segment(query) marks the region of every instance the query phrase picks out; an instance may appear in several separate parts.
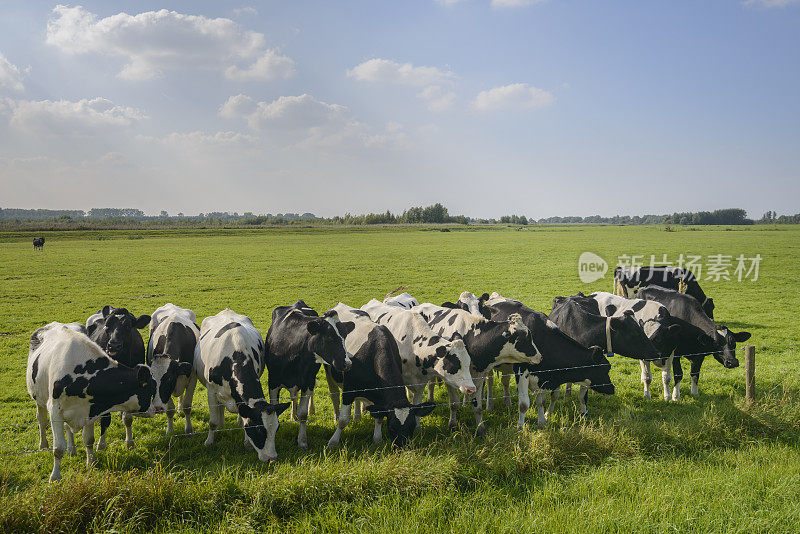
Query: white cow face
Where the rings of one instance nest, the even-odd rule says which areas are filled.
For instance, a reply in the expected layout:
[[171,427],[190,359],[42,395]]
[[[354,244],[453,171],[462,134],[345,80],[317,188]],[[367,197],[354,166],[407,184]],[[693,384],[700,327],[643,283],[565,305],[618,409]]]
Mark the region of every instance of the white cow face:
[[476,388],[470,372],[471,360],[463,341],[458,339],[438,347],[436,351],[436,361],[434,365],[435,370],[444,380],[449,385],[457,388],[464,394],[471,394],[475,392]]
[[279,425],[278,416],[289,407],[290,403],[269,404],[265,399],[254,402],[252,406],[248,404],[238,404],[238,413],[242,418],[246,437],[257,453],[260,461],[270,461],[278,459],[275,447],[275,436]]

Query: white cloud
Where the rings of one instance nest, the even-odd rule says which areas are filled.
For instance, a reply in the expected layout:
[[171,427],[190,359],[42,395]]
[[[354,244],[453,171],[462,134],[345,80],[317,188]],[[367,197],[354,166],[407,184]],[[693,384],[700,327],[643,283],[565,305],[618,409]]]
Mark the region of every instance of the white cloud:
[[424,86],[438,84],[455,78],[455,74],[449,71],[443,71],[436,67],[422,66],[415,67],[410,63],[400,63],[390,60],[377,58],[366,61],[347,71],[347,75],[360,81],[391,83],[396,84],[416,86]]
[[238,8],[233,9],[234,16],[240,16],[245,15],[258,16],[258,11],[255,7],[249,6]]
[[424,88],[417,96],[420,98],[425,99],[428,103],[428,108],[432,111],[437,112],[452,108],[455,103],[457,96],[454,92],[446,90],[440,86],[435,85]]
[[243,80],[263,80],[291,76],[295,73],[294,61],[267,47],[264,34],[243,29],[231,19],[188,15],[166,10],[144,12],[136,15],[123,13],[101,18],[79,6],[73,8],[57,5],[47,25],[46,42],[69,54],[83,54],[92,53],[124,57],[128,62],[118,74],[120,78],[135,80],[148,79],[170,70],[195,69],[218,71],[230,79]]
[[796,4],[800,3],[800,0],[745,0],[742,5],[751,6],[758,6],[766,8],[781,8],[786,7],[792,4]]
[[187,150],[203,150],[209,148],[227,148],[235,146],[244,146],[256,144],[258,139],[254,136],[232,131],[220,131],[212,134],[200,131],[193,131],[191,132],[174,132],[162,137],[141,136],[137,136],[137,139],[145,142],[161,144],[166,147],[172,147]]
[[388,123],[384,131],[375,133],[370,126],[355,119],[349,109],[345,106],[327,103],[307,94],[296,96],[282,96],[271,102],[256,102],[247,95],[239,94],[229,98],[219,109],[219,116],[226,118],[240,118],[246,120],[250,128],[276,143],[301,148],[363,147],[387,146],[396,148],[405,145],[406,135],[402,131],[402,125],[394,122]]
[[0,88],[5,88],[17,92],[22,92],[24,88],[20,71],[18,67],[10,62],[1,52],[0,54]]
[[527,109],[547,106],[553,103],[555,99],[553,95],[547,91],[522,83],[517,83],[493,88],[489,90],[480,92],[476,97],[472,103],[473,108],[482,111],[488,111],[504,109]]
[[491,0],[491,6],[497,8],[520,7],[528,6],[537,3],[541,3],[547,0]]
[[126,128],[147,117],[135,108],[114,105],[110,100],[103,98],[94,98],[75,101],[62,100],[54,101],[47,100],[37,101],[5,99],[5,105],[0,101],[0,116],[9,114],[9,123],[16,128],[34,133],[49,135],[88,135],[111,129]]

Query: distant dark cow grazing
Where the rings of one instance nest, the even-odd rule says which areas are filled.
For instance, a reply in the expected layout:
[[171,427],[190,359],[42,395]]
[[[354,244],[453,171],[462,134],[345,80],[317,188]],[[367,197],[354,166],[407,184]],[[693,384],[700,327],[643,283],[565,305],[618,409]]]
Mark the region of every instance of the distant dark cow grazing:
[[[542,357],[532,340],[530,332],[519,314],[511,314],[505,321],[493,321],[464,310],[447,308],[425,303],[412,309],[421,314],[436,334],[450,340],[462,339],[470,356],[473,379],[477,389],[473,397],[473,409],[475,416],[478,435],[485,435],[485,428],[482,418],[481,396],[484,382],[488,374],[499,365],[514,363],[539,363]],[[458,405],[458,389],[447,387],[451,410],[449,424],[451,428],[457,426],[456,417]]]
[[33,238],[33,249],[35,250],[40,249],[38,250],[43,250],[43,247],[45,242],[45,238],[43,237],[39,237],[37,238]]
[[35,331],[31,337],[26,374],[26,382],[28,393],[37,405],[37,418],[40,434],[39,449],[47,449],[46,425],[49,417],[53,434],[54,465],[50,477],[51,481],[60,479],[60,463],[64,453],[75,454],[74,432],[81,429],[87,457],[87,466],[94,464],[94,423],[97,418],[114,411],[139,412],[151,417],[153,412],[151,403],[156,387],[149,368],[145,365],[128,368],[108,357],[99,346],[87,337],[83,326],[77,323],[65,324],[53,322]]
[[336,431],[327,443],[330,448],[339,445],[342,432],[349,422],[352,406],[356,399],[361,400],[375,421],[373,441],[378,444],[382,439],[382,420],[387,418],[387,433],[390,440],[395,446],[404,446],[411,437],[417,425],[418,418],[430,414],[436,405],[428,402],[413,406],[407,399],[403,378],[401,358],[395,338],[387,327],[374,323],[366,312],[340,303],[333,309],[349,331],[345,338],[345,346],[352,355],[352,367],[344,374],[329,366],[326,368],[334,409],[339,408],[338,391],[342,390],[341,407]]
[[172,432],[175,409],[172,397],[180,397],[180,407],[185,416],[185,433],[193,433],[191,421],[191,406],[197,379],[193,371],[194,352],[200,333],[196,323],[196,317],[193,311],[168,303],[155,310],[151,317],[147,350],[147,360],[157,384],[157,393],[154,399],[154,408],[156,413],[166,412],[168,420],[167,434]]
[[[125,308],[115,308],[107,305],[88,319],[86,325],[88,336],[95,342],[112,358],[121,365],[132,368],[137,365],[146,363],[144,343],[138,329],[143,328],[148,325],[151,319],[149,315],[142,315],[137,318]],[[123,413],[123,419],[126,429],[126,445],[131,449],[134,444],[132,429],[133,416],[129,413]],[[105,433],[111,422],[111,415],[106,415],[101,418],[101,431],[96,450],[103,450],[106,445]]]
[[[545,314],[529,308],[518,301],[504,298],[495,291],[485,303],[494,320],[503,320],[515,313],[521,315],[542,355],[541,363],[535,365],[517,364],[513,366],[518,388],[519,404],[519,426],[523,427],[526,413],[530,405],[529,393],[534,393],[538,410],[538,422],[540,426],[545,426],[549,415],[552,411],[559,394],[560,386],[566,383],[578,383],[602,394],[615,394],[615,389],[609,374],[611,365],[600,346],[586,348],[560,330]],[[546,392],[551,392],[551,401],[547,412],[543,411]],[[585,394],[580,397],[581,405],[581,413],[586,414]]]
[[614,278],[618,280],[626,287],[636,290],[650,286],[655,286],[678,291],[682,281],[686,286],[685,293],[696,298],[701,305],[704,312],[713,320],[713,311],[715,307],[713,300],[707,296],[699,284],[693,272],[687,269],[669,266],[644,266],[635,269],[620,267],[615,268]]
[[266,400],[260,380],[264,367],[264,344],[261,336],[248,317],[236,313],[228,308],[213,316],[207,317],[201,322],[200,337],[195,350],[194,368],[196,376],[207,389],[209,412],[209,433],[204,445],[213,446],[215,431],[224,429],[224,410],[238,414],[238,423],[244,428],[244,445],[255,449],[260,461],[276,460],[275,437],[279,425],[278,416],[288,407],[290,403],[270,403]]
[[[716,325],[712,319],[705,313],[697,299],[692,296],[668,289],[664,289],[656,286],[650,286],[640,290],[638,294],[641,299],[653,300],[662,304],[667,308],[672,316],[679,318],[699,328],[708,336],[714,340],[715,346],[713,351],[709,351],[720,364],[729,369],[738,367],[739,363],[735,355],[736,343],[748,340],[752,335],[748,332],[733,332],[723,325]],[[699,375],[705,355],[697,355],[690,358],[691,365],[692,395],[698,395],[698,387]]]
[[308,448],[307,432],[306,428],[310,399],[313,395],[317,374],[322,364],[329,365],[339,372],[347,371],[351,365],[351,356],[345,349],[344,337],[354,325],[343,325],[335,311],[329,310],[321,317],[301,300],[290,306],[279,306],[272,312],[272,323],[267,334],[266,345],[266,364],[268,371],[268,386],[271,403],[277,403],[281,388],[288,389],[294,398],[299,392],[300,398],[296,415],[299,422],[298,445],[302,448]]

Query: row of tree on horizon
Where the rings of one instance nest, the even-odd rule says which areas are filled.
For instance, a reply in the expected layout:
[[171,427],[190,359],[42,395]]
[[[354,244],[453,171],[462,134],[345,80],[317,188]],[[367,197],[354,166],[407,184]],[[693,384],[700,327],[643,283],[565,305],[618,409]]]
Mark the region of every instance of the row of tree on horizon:
[[773,211],[768,211],[757,221],[747,218],[747,211],[738,207],[711,211],[684,212],[662,215],[617,215],[612,217],[594,216],[560,216],[536,219],[520,215],[505,215],[497,219],[472,218],[464,215],[450,215],[447,208],[440,203],[425,207],[412,207],[397,215],[390,211],[357,215],[347,214],[328,218],[318,217],[312,213],[285,213],[258,215],[248,212],[213,212],[187,216],[182,213],[171,215],[165,210],[158,215],[146,215],[142,210],[133,208],[92,208],[88,212],[81,210],[64,210],[0,208],[0,220],[22,222],[48,221],[66,224],[90,221],[103,221],[109,223],[173,223],[177,224],[232,223],[255,226],[309,222],[337,225],[429,224],[453,223],[458,224],[505,224],[518,225],[541,224],[590,224],[645,225],[661,224],[670,225],[735,225],[768,224],[800,224],[800,213],[792,215],[778,215]]

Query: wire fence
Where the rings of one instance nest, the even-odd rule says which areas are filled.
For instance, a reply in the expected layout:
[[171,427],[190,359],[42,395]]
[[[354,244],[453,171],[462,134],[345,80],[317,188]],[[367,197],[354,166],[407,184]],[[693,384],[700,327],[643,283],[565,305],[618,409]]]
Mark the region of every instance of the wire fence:
[[[539,364],[530,364],[525,367],[532,375],[540,377],[547,374],[601,367],[609,367],[608,362],[575,366],[554,368],[539,368]],[[440,377],[433,375],[427,382],[348,390],[357,397],[363,394],[380,390],[433,386]],[[194,431],[136,438],[135,442],[146,442],[203,435],[208,435],[208,431]],[[188,407],[177,407],[169,412],[175,413],[187,409],[222,407],[229,409],[240,404],[248,404],[248,400],[240,403],[230,402],[209,405],[201,403],[194,403]],[[334,392],[326,392],[315,389],[308,395],[283,393],[283,401],[298,401],[303,397],[330,397]],[[27,431],[39,426],[38,420],[27,423],[22,423],[0,426],[0,431],[16,430]],[[0,451],[0,456],[12,456],[45,452],[50,453],[51,449],[19,449],[12,451]],[[664,361],[670,357],[660,358],[640,359],[621,357],[612,363],[612,367],[621,362],[626,363]],[[495,397],[493,392],[486,394],[483,388],[480,400],[473,397],[473,402],[483,403],[483,399],[504,400],[510,397],[504,393]],[[475,378],[483,383],[483,379],[491,376],[495,378],[516,377],[516,373],[497,373],[490,371],[481,376]],[[306,423],[337,420],[337,413],[326,416],[312,416],[305,419]],[[799,348],[800,344],[782,344],[757,347],[761,351],[778,348]],[[463,400],[433,403],[435,407],[446,406],[451,408],[463,405]],[[724,353],[724,351],[713,351],[680,355],[680,357],[707,356]],[[706,373],[724,372],[729,374],[731,369],[713,367],[702,371]],[[215,429],[213,433],[241,430],[241,426],[237,425],[229,428]],[[787,365],[782,362],[760,362],[759,367],[778,365]],[[148,416],[149,412],[124,412],[138,417]],[[107,446],[124,443],[127,441],[122,439],[105,442]],[[613,382],[601,384],[591,384],[590,388],[614,385]],[[79,419],[64,419],[63,422],[77,421],[86,422],[85,418]],[[735,352],[745,351],[745,347],[740,347]],[[93,425],[100,417],[92,418]],[[541,390],[545,392],[552,390]]]

